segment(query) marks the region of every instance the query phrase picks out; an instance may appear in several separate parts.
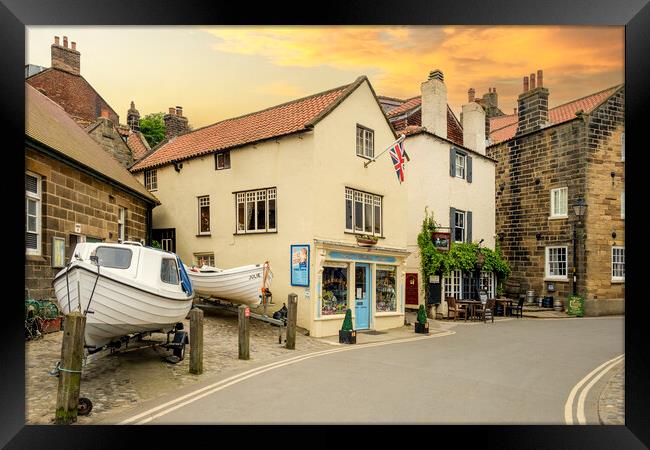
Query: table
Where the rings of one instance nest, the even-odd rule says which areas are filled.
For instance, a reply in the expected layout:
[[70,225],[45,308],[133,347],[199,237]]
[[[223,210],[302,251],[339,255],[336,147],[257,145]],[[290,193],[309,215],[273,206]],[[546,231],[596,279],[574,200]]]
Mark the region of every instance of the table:
[[472,300],[467,299],[463,300],[456,300],[456,304],[461,305],[466,305],[467,311],[465,315],[465,320],[466,322],[469,315],[470,319],[474,318],[475,316],[475,312],[476,306],[481,305],[481,302],[477,300]]
[[506,316],[509,308],[513,304],[513,300],[511,299],[496,299],[496,304],[502,305],[501,306],[503,310],[503,316]]

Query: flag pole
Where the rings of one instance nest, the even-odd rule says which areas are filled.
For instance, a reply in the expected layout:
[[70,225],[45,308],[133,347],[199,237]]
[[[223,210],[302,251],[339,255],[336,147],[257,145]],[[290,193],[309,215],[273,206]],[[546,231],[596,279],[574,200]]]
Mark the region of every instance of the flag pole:
[[392,147],[401,142],[407,137],[403,134],[401,134],[397,141],[394,142],[378,155],[372,159],[364,163],[364,168],[366,168],[370,163],[374,162],[382,155],[387,151],[391,149]]

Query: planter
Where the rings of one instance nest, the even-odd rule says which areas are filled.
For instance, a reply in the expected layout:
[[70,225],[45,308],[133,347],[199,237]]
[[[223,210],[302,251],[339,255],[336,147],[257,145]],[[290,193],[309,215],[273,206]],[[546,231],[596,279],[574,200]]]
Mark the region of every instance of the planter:
[[339,330],[339,343],[346,344],[356,344],[356,331],[354,330],[347,331],[343,330]]
[[378,241],[377,237],[370,236],[356,235],[357,245],[368,247],[376,245]]
[[427,322],[423,324],[421,324],[418,322],[416,322],[415,325],[415,333],[426,334],[430,333],[429,332],[429,323]]
[[62,317],[58,317],[54,318],[38,318],[40,329],[43,334],[48,333],[61,331],[62,327]]

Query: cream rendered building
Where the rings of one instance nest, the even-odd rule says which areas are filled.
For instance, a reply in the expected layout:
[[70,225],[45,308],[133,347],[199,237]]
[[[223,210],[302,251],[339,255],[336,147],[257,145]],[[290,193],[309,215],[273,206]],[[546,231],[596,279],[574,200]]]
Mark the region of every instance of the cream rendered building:
[[[426,208],[440,226],[451,232],[452,242],[481,242],[481,246],[493,249],[495,244],[495,161],[485,155],[485,112],[475,101],[462,106],[462,124],[457,120],[447,105],[446,88],[442,73],[438,70],[431,72],[428,80],[421,84],[421,96],[404,101],[381,97],[382,104],[397,133],[406,134],[404,146],[411,160],[406,169],[407,178],[405,184],[408,190],[408,207],[407,248],[411,253],[407,259],[405,273],[405,300],[407,308],[417,308],[419,304],[425,304],[427,298],[434,304],[440,303],[436,311],[446,316],[446,296],[464,298],[473,294],[472,274],[456,272],[443,279],[423,280],[420,268],[419,250],[417,242]],[[487,288],[491,297],[495,297],[496,281],[492,274],[483,273],[481,277],[482,285]]]
[[[387,153],[366,168],[364,163],[394,142],[396,137],[366,77],[360,77],[354,83],[248,115],[224,121],[172,138],[137,163],[131,170],[163,203],[153,213],[154,233],[157,229],[165,247],[178,253],[186,264],[196,264],[201,258],[212,265],[225,268],[269,261],[273,275],[271,290],[275,309],[281,307],[291,292],[298,295],[298,325],[308,330],[313,337],[335,335],[341,327],[346,308],[351,307],[355,328],[380,330],[402,326],[404,322],[404,282],[407,251],[407,183],[400,185]],[[291,245],[307,245],[309,250],[308,286],[291,285]],[[357,242],[357,235],[378,235],[377,244],[364,248]]]

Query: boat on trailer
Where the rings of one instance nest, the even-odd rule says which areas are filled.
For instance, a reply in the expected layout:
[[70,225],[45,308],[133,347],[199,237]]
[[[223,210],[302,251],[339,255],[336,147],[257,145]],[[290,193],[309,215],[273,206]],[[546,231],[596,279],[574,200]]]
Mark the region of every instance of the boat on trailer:
[[86,315],[85,346],[90,352],[97,351],[110,344],[119,342],[130,335],[151,332],[171,333],[190,311],[194,295],[191,282],[179,257],[173,253],[143,246],[139,243],[129,241],[120,244],[110,243],[81,243],[76,245],[71,262],[54,277],[53,284],[60,309],[66,314],[76,309]]
[[187,272],[193,287],[197,295],[205,296],[240,304],[256,307],[260,305],[270,293],[270,287],[273,275],[268,262],[261,264],[253,264],[227,269],[222,269],[205,265],[198,267],[188,267]]

